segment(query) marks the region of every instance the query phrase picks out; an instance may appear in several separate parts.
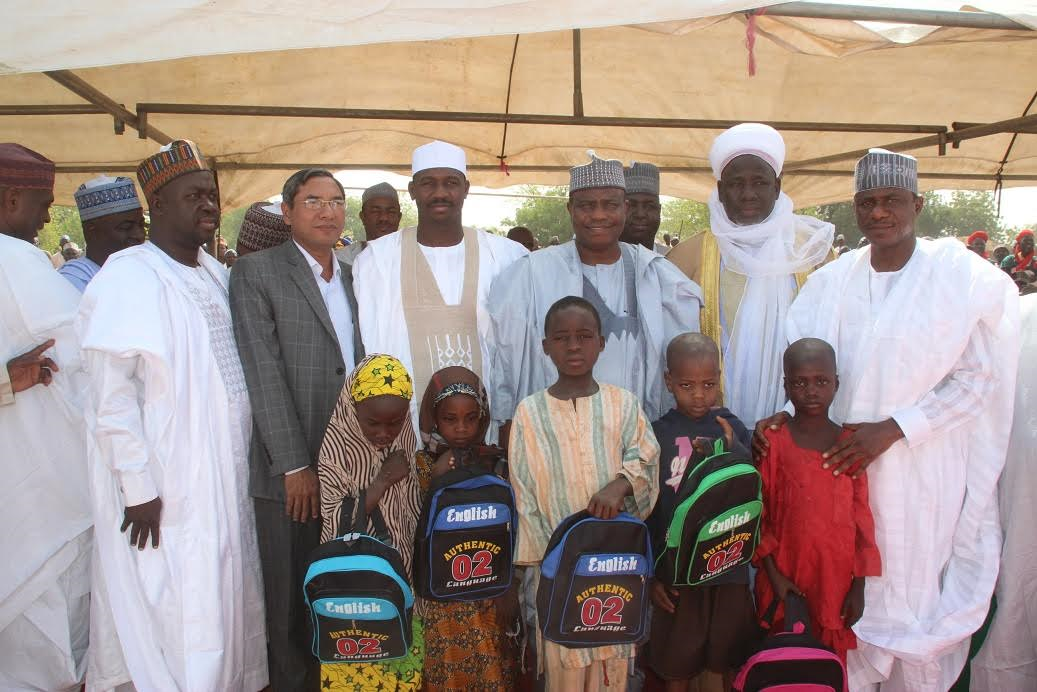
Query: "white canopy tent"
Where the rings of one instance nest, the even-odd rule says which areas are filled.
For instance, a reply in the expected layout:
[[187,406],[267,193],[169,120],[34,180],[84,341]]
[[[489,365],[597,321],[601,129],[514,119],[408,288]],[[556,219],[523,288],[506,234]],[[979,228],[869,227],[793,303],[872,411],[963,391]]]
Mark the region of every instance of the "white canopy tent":
[[[437,137],[467,150],[473,183],[496,188],[526,182],[564,184],[568,167],[586,160],[586,150],[621,159],[653,162],[663,167],[663,193],[704,199],[713,184],[706,157],[711,140],[724,126],[746,120],[770,122],[784,132],[789,152],[784,186],[800,206],[847,198],[854,159],[868,146],[888,146],[919,156],[923,187],[991,189],[999,180],[1004,186],[1037,184],[1037,6],[1006,2],[983,5],[986,12],[901,12],[817,3],[701,2],[616,3],[593,0],[455,2],[369,0],[260,3],[232,0],[135,6],[99,0],[88,7],[63,1],[46,5],[15,0],[0,31],[0,140],[19,141],[59,163],[58,201],[68,203],[75,187],[94,172],[127,172],[169,138],[192,138],[216,164],[225,207],[233,207],[276,194],[288,172],[305,165],[407,171],[413,147]],[[912,20],[915,25],[876,25],[819,16]],[[749,75],[750,38],[756,75]],[[765,7],[762,15],[739,11]]]

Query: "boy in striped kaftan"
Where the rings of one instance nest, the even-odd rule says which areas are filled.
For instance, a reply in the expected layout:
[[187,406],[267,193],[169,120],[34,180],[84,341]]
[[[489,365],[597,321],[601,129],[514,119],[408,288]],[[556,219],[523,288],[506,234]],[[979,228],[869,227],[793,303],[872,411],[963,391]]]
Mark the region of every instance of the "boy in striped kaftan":
[[[621,510],[643,519],[649,516],[658,494],[658,468],[659,446],[636,396],[627,390],[593,381],[593,366],[604,347],[597,310],[583,298],[567,297],[557,302],[546,314],[544,347],[560,374],[555,384],[524,399],[515,411],[509,447],[511,476],[519,519],[516,565],[539,566],[553,530],[568,516],[584,509],[601,519],[614,518]],[[544,640],[539,647],[541,669],[545,671],[547,691],[616,689],[625,685],[628,661],[635,651],[632,645],[572,649]]]

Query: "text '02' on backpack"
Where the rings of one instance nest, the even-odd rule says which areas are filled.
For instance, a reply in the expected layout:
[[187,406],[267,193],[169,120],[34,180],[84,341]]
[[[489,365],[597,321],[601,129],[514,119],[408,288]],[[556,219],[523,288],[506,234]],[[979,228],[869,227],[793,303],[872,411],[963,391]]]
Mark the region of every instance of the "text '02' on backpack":
[[365,509],[365,494],[362,490],[358,499],[345,498],[340,509],[339,537],[322,544],[311,553],[304,581],[305,598],[311,614],[314,633],[312,652],[323,663],[353,663],[386,661],[407,656],[412,642],[412,614],[414,599],[399,552],[388,543],[388,529],[378,508],[370,517],[375,529],[374,536],[367,534],[368,519]]
[[640,642],[647,633],[646,613],[648,600],[647,584],[652,572],[651,540],[647,525],[625,512],[610,520],[596,519],[584,510],[566,518],[552,534],[542,564],[536,599],[537,611],[541,632],[546,639],[571,648],[581,648]]
[[689,464],[677,492],[676,508],[666,532],[665,548],[657,568],[660,576],[676,586],[692,586],[705,583],[751,560],[757,546],[762,509],[762,479],[754,465],[740,455],[725,450],[723,438],[714,443],[713,453],[694,465]]
[[[737,675],[733,687],[734,692],[848,692],[847,670],[839,656],[816,640],[809,632],[809,614],[806,600],[790,591],[785,600],[784,631],[769,636],[754,655],[749,658]],[[764,616],[764,620],[772,621],[779,601],[775,598]]]
[[509,483],[493,473],[463,467],[452,470],[433,480],[422,509],[416,535],[415,560],[415,582],[418,593],[423,597],[438,600],[476,600],[494,598],[503,594],[509,589],[513,576],[513,558],[516,540],[514,495]]

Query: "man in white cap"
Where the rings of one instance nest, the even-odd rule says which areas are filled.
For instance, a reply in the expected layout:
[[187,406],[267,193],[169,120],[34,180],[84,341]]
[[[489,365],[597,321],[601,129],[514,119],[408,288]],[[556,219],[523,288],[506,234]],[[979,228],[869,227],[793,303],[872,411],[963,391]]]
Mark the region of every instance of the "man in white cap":
[[706,298],[702,316],[702,332],[715,340],[721,350],[723,362],[723,389],[726,406],[749,427],[781,406],[785,400],[782,388],[782,355],[787,344],[784,328],[786,314],[806,276],[830,256],[834,227],[815,218],[793,214],[793,201],[781,191],[781,176],[786,146],[780,134],[768,125],[745,122],[726,131],[716,138],[709,154],[717,186],[709,198],[710,229],[683,242],[666,256],[703,288]]
[[[418,208],[418,225],[372,240],[355,261],[354,280],[362,338],[367,353],[387,353],[399,357],[413,377],[415,392],[423,392],[433,373],[447,366],[465,366],[489,384],[495,376],[490,369],[493,348],[487,299],[492,281],[508,266],[529,251],[513,241],[462,225],[462,208],[469,189],[464,150],[451,144],[436,141],[419,147],[413,152],[412,179],[407,189]],[[419,395],[412,400],[413,422],[417,425]]]
[[145,239],[143,210],[132,179],[124,177],[99,176],[80,186],[75,196],[86,242],[85,256],[67,262],[58,270],[81,294],[111,254],[131,246],[143,243]]
[[567,295],[581,296],[592,303],[601,315],[605,348],[595,367],[595,379],[633,391],[651,421],[666,412],[673,402],[663,384],[665,353],[669,340],[681,333],[698,330],[702,296],[700,289],[660,255],[640,245],[623,244],[618,240],[625,226],[627,209],[624,171],[621,162],[600,159],[592,155],[591,163],[571,169],[568,207],[574,231],[573,241],[542,249],[515,263],[494,282],[490,296],[495,347],[494,376],[490,383],[490,401],[495,420],[508,421],[521,399],[552,384],[556,371],[542,346],[544,320],[549,307]]
[[621,242],[641,245],[660,254],[664,255],[670,250],[669,246],[654,241],[661,222],[661,208],[659,195],[660,187],[659,169],[650,163],[633,162],[630,167],[624,168],[624,174],[626,186],[627,214],[624,230],[620,237]]
[[394,187],[385,181],[369,187],[362,193],[360,210],[358,216],[364,226],[364,239],[357,238],[349,245],[336,251],[337,257],[351,267],[357,257],[366,247],[367,243],[388,234],[398,232],[402,216],[398,194]]
[[[858,227],[871,244],[846,254],[812,274],[791,309],[786,330],[789,341],[811,336],[826,340],[836,349],[841,383],[829,415],[851,432],[824,453],[824,467],[837,475],[867,473],[876,540],[882,560],[882,576],[866,578],[863,615],[853,628],[859,644],[847,657],[851,690],[944,692],[952,687],[967,659],[970,637],[984,621],[997,576],[1001,542],[996,489],[1006,457],[1020,344],[1019,300],[1012,280],[955,239],[917,240],[913,226],[924,202],[917,189],[917,162],[910,156],[873,149],[856,164],[854,205]],[[753,447],[766,449],[765,428],[783,425],[789,415],[783,412],[759,422]]]

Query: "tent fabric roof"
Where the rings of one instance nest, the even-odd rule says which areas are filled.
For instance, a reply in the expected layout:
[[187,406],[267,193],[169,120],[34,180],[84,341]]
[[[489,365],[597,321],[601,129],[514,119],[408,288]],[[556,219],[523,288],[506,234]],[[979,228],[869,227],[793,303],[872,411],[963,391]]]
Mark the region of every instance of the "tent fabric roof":
[[[90,171],[126,172],[157,149],[157,142],[140,139],[131,128],[116,136],[110,114],[11,115],[17,105],[84,105],[84,100],[38,70],[76,68],[75,74],[130,111],[146,103],[410,110],[573,116],[573,34],[568,28],[580,26],[583,112],[589,117],[654,118],[950,126],[952,122],[992,123],[1036,112],[1037,32],[939,28],[906,45],[855,22],[763,16],[754,17],[756,76],[747,75],[746,15],[705,16],[772,3],[690,2],[629,3],[622,7],[598,0],[541,2],[281,2],[264,9],[253,2],[189,3],[131,13],[129,21],[102,23],[76,5],[75,33],[36,32],[34,22],[51,22],[29,3],[16,0],[15,20],[0,31],[42,37],[29,42],[8,39],[0,68],[0,139],[19,141],[60,163],[56,198],[65,204]],[[625,160],[651,161],[663,167],[663,194],[704,199],[713,185],[706,154],[718,129],[521,124],[494,122],[438,122],[426,120],[191,115],[150,112],[147,123],[171,136],[193,139],[217,164],[224,205],[230,209],[278,193],[291,163],[408,168],[412,148],[437,137],[466,148],[473,184],[499,187],[523,183],[566,184],[568,167],[586,161],[586,149]],[[989,188],[1014,136],[1008,133],[964,141],[941,157],[935,145],[912,150],[924,176],[923,187]],[[784,129],[790,163],[925,136],[921,133],[814,132]],[[787,173],[783,188],[802,206],[849,197],[853,159],[807,166],[812,175]],[[1015,139],[1004,175],[1037,178],[1037,136],[1024,133]],[[1037,26],[1037,12],[1006,12],[1021,22]],[[502,145],[510,176],[498,168]]]

